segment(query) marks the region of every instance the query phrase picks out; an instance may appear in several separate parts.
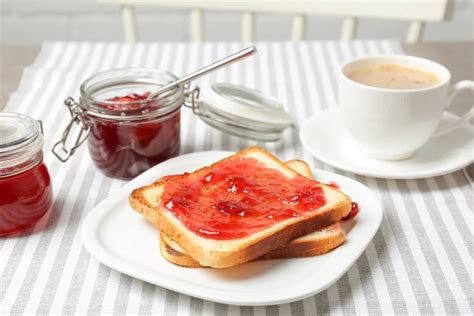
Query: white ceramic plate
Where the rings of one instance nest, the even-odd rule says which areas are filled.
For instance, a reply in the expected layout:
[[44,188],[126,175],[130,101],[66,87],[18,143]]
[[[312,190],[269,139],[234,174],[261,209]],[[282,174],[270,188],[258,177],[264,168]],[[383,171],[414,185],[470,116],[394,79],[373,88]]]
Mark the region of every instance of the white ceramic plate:
[[383,215],[382,207],[379,201],[369,188],[351,179],[335,174],[322,171],[316,172],[315,177],[322,182],[334,181],[340,185],[341,189],[359,203],[361,211],[357,217],[345,224],[352,227],[344,244],[332,252],[311,258],[274,260],[247,263],[237,267],[222,269],[190,268],[179,267],[168,262],[161,256],[159,249],[159,238],[157,230],[140,215],[134,212],[128,204],[128,196],[133,189],[148,184],[165,175],[191,171],[219,160],[231,154],[230,152],[199,152],[178,157],[167,161],[149,170],[133,180],[122,188],[112,193],[88,214],[82,225],[82,239],[87,250],[102,263],[120,272],[165,288],[199,298],[222,303],[240,305],[265,305],[285,303],[302,299],[324,290],[341,277],[354,263],[366,248],[379,228]]
[[[471,125],[466,124],[452,132],[442,136],[430,139],[412,158],[399,161],[384,161],[373,159],[362,154],[346,130],[339,110],[327,110],[315,114],[304,122],[300,130],[300,139],[303,145],[314,157],[323,162],[342,170],[357,174],[375,177],[393,179],[411,179],[431,177],[450,173],[466,167],[473,162],[473,150],[474,146],[473,129]],[[454,115],[446,113],[442,116],[444,121],[451,121],[459,118]]]

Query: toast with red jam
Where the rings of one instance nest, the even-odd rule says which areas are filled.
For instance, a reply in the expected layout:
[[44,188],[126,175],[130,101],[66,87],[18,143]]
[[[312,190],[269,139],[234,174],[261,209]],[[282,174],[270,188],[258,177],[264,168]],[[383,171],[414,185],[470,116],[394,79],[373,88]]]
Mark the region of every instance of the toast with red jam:
[[[271,251],[255,260],[280,259],[306,257],[318,255],[325,253],[332,250],[337,247],[345,241],[345,234],[339,223],[337,223],[330,226],[291,241],[289,243]],[[186,251],[174,241],[163,233],[160,233],[160,251],[163,257],[172,263],[186,267],[203,267],[199,263],[186,253]],[[296,171],[300,174],[310,179],[313,179],[313,175],[307,163],[299,160],[290,160],[283,163],[287,166]]]
[[265,150],[258,147],[250,147],[213,164],[190,173],[165,178],[145,187],[135,189],[130,196],[130,203],[133,209],[140,213],[164,234],[173,240],[191,257],[201,265],[218,268],[230,267],[256,259],[275,249],[280,247],[295,239],[336,223],[351,211],[351,202],[349,197],[336,189],[305,177],[289,167]]

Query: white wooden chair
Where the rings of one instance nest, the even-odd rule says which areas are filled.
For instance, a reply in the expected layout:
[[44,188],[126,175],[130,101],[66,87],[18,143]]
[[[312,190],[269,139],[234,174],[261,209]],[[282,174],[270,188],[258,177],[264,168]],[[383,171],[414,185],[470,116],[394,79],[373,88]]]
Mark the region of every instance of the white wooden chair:
[[281,0],[277,1],[253,0],[206,0],[202,1],[194,0],[98,0],[99,3],[120,5],[122,14],[125,37],[128,42],[134,42],[138,40],[134,11],[134,6],[151,6],[172,9],[190,10],[190,24],[192,40],[197,42],[204,41],[203,22],[203,10],[222,11],[239,11],[242,15],[242,27],[241,38],[244,42],[254,40],[255,28],[255,13],[294,14],[292,30],[292,41],[299,41],[305,39],[306,15],[319,15],[344,17],[341,35],[341,40],[350,40],[355,37],[357,30],[357,23],[360,18],[375,18],[407,21],[411,22],[409,26],[405,41],[409,43],[414,43],[422,40],[426,22],[437,22],[449,19],[452,13],[454,0],[308,0],[304,1],[298,0]]

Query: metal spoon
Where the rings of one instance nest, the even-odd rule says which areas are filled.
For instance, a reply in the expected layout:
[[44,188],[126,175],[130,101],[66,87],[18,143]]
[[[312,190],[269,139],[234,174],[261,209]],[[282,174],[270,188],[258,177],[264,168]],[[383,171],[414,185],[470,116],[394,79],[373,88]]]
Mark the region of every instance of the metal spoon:
[[179,86],[187,83],[197,79],[218,69],[229,65],[240,60],[250,56],[257,52],[255,46],[251,46],[247,48],[229,56],[223,59],[213,63],[205,67],[191,73],[154,91],[148,96],[148,99],[151,99],[165,92],[173,89]]

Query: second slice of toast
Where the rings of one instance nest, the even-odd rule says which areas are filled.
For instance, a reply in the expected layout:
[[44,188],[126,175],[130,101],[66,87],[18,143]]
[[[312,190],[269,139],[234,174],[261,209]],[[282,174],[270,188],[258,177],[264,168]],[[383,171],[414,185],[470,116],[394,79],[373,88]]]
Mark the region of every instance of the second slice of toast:
[[[243,237],[229,238],[222,240],[210,237],[204,237],[191,229],[180,219],[167,207],[162,199],[165,189],[169,185],[176,188],[181,183],[188,183],[194,179],[201,179],[212,171],[218,171],[227,166],[233,166],[238,161],[245,161],[259,166],[261,170],[265,170],[280,177],[280,181],[292,181],[301,177],[297,172],[286,166],[279,160],[263,149],[256,147],[250,147],[210,166],[198,170],[192,173],[181,175],[168,180],[158,181],[151,185],[134,190],[129,199],[132,207],[178,244],[195,260],[201,265],[219,268],[229,267],[253,260],[262,256],[272,250],[286,244],[292,240],[335,223],[348,214],[351,208],[351,200],[341,192],[329,186],[311,181],[310,186],[318,186],[323,193],[325,201],[324,205],[313,209],[308,209],[298,216],[277,220],[272,224]],[[255,186],[259,185],[259,174],[250,174],[244,170],[235,170],[236,176],[243,174],[251,178]],[[203,195],[210,190],[219,189],[211,186],[203,186]],[[206,209],[207,215],[220,216],[220,214],[213,214],[213,209]],[[192,214],[195,218],[199,219],[199,214]],[[271,185],[278,187],[278,181]],[[268,183],[261,183],[262,187]],[[235,220],[240,220],[234,216]]]
[[[339,222],[317,231],[295,239],[284,245],[272,250],[255,260],[283,259],[309,257],[323,254],[336,248],[345,241],[345,234]],[[160,234],[160,252],[164,258],[170,262],[181,266],[194,268],[199,267],[205,267],[189,256],[182,247],[173,240],[164,234]]]

